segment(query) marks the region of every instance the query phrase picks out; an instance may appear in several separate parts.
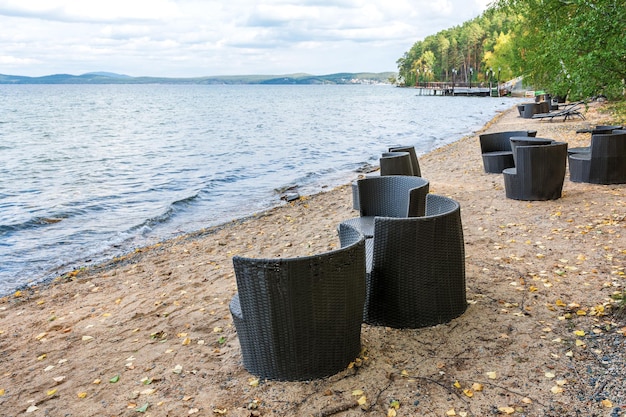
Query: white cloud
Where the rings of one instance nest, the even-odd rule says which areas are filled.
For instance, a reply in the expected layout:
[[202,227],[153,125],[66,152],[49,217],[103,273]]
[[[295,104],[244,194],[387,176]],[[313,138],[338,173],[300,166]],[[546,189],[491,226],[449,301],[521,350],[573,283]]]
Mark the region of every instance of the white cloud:
[[187,77],[209,75],[263,73],[276,74],[303,72],[322,74],[344,71],[395,71],[397,59],[418,40],[477,16],[485,9],[487,0],[435,0],[397,0],[392,3],[381,0],[259,0],[204,1],[200,0],[110,0],[106,2],[93,2],[82,0],[0,0],[0,49],[5,57],[0,60],[0,74],[42,75],[60,72],[78,74],[91,71],[113,71],[131,75],[178,76]]

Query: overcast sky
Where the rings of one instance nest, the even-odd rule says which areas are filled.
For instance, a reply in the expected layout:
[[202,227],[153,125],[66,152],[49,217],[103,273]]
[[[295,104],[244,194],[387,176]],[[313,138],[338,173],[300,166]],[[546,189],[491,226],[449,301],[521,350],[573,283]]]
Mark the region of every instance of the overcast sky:
[[61,73],[78,74],[96,71],[106,71],[135,76],[192,77],[199,76],[265,74],[278,75],[302,72],[319,75],[341,72],[374,72],[397,71],[396,61],[417,41],[480,15],[491,0],[138,0],[0,0],[0,74],[36,76]]

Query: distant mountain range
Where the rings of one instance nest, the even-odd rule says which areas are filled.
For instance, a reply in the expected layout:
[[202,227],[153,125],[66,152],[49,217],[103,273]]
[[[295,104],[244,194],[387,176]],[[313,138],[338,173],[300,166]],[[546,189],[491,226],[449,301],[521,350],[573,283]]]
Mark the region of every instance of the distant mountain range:
[[395,78],[396,73],[392,72],[374,73],[341,73],[317,76],[303,73],[299,74],[279,75],[252,75],[230,76],[213,76],[189,78],[143,77],[133,77],[125,75],[106,72],[91,72],[82,75],[58,74],[36,77],[9,75],[0,74],[0,84],[203,84],[207,85],[214,84],[368,84],[389,83],[391,78]]

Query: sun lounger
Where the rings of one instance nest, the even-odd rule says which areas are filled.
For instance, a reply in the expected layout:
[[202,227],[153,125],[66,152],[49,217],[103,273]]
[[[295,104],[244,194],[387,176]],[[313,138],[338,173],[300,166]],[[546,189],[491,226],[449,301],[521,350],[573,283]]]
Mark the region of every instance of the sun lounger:
[[584,120],[585,118],[583,114],[578,110],[583,103],[584,102],[577,102],[568,105],[561,109],[556,111],[545,113],[539,113],[532,116],[533,119],[550,119],[551,122],[555,118],[563,117],[563,122],[570,118],[578,117]]

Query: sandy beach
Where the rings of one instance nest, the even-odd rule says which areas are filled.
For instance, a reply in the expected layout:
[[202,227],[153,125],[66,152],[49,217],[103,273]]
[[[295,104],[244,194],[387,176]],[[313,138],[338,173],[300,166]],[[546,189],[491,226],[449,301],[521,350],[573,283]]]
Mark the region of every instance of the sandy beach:
[[611,122],[599,103],[590,103],[583,120],[555,121],[522,119],[514,107],[495,118],[484,129],[419,158],[422,175],[430,181],[430,191],[456,199],[461,206],[465,238],[468,309],[462,316],[446,324],[412,331],[362,325],[363,354],[356,365],[329,378],[307,382],[260,381],[242,367],[239,343],[227,306],[236,289],[231,256],[282,257],[310,255],[338,247],[337,223],[359,214],[353,210],[351,189],[348,184],[259,214],[139,250],[127,256],[61,277],[49,284],[17,292],[0,300],[0,414],[4,416],[277,416],[471,416],[502,415],[527,416],[626,416],[625,320],[614,314],[626,282],[626,185],[596,185],[570,182],[567,172],[561,200],[529,202],[506,199],[502,175],[484,173],[478,143],[478,133],[511,130],[536,129],[539,136],[567,142],[570,147],[587,146],[591,135],[575,131]]

